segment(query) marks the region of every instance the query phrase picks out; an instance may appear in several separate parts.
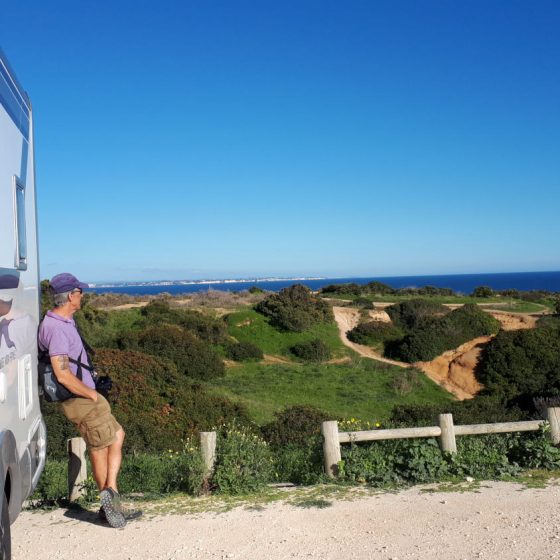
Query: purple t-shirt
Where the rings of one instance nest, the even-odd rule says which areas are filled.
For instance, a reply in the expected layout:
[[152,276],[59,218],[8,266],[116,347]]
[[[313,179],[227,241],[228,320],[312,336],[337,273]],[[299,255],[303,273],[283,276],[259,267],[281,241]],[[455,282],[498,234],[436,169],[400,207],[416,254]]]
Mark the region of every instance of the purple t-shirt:
[[[50,356],[66,355],[87,365],[89,364],[86,352],[79,334],[76,328],[75,322],[72,318],[68,319],[57,314],[52,311],[48,311],[40,325],[38,338],[39,346],[42,350],[48,350]],[[95,389],[95,384],[89,370],[82,368],[82,382],[89,387]],[[70,362],[69,367],[73,374],[76,375],[78,366]]]

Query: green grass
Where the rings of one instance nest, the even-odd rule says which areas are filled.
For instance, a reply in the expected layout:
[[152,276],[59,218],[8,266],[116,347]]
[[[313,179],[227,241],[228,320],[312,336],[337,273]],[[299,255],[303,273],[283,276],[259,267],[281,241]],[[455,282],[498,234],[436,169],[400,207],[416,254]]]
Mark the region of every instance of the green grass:
[[499,311],[519,313],[536,313],[548,310],[548,306],[541,304],[516,300],[510,303],[503,303],[497,304],[493,306],[492,304],[486,305],[483,307],[494,309]]
[[269,365],[250,363],[228,369],[224,378],[216,379],[207,386],[213,392],[244,404],[255,422],[261,424],[272,420],[274,413],[287,406],[299,404],[311,405],[330,413],[334,419],[341,417],[352,417],[377,421],[382,421],[388,418],[394,405],[401,404],[444,404],[452,398],[449,394],[422,374],[418,375],[418,386],[406,394],[399,393],[394,387],[395,380],[405,372],[402,368],[382,364],[366,359],[356,359],[347,364],[275,364]]
[[281,331],[271,326],[264,316],[251,309],[247,309],[231,314],[226,318],[229,334],[234,337],[240,342],[248,342],[258,345],[266,354],[290,356],[290,348],[296,344],[318,338],[328,345],[334,358],[349,355],[350,351],[341,343],[337,327],[334,322],[327,324],[319,324],[302,333]]

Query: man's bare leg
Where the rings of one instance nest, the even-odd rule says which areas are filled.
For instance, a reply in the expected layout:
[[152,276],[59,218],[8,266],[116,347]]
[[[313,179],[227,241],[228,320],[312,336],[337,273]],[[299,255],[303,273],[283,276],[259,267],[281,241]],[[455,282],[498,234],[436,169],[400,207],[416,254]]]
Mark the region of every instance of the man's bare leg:
[[116,491],[118,491],[117,484],[117,479],[121,464],[122,458],[122,450],[125,434],[124,429],[119,429],[116,433],[116,440],[107,448],[108,450],[106,466],[106,487],[112,488]]
[[89,453],[92,465],[93,476],[100,491],[107,487],[108,467],[108,462],[109,448],[105,448],[100,450],[89,450]]

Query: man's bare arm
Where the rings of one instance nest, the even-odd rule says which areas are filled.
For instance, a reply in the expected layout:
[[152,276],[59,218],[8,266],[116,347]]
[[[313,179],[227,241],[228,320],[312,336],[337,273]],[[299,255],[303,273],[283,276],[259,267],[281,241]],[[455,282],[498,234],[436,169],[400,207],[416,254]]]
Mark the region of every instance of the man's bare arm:
[[84,397],[94,401],[97,401],[98,392],[87,386],[72,373],[69,366],[69,359],[67,355],[58,355],[50,358],[54,373],[59,383],[65,386],[69,391],[78,396]]

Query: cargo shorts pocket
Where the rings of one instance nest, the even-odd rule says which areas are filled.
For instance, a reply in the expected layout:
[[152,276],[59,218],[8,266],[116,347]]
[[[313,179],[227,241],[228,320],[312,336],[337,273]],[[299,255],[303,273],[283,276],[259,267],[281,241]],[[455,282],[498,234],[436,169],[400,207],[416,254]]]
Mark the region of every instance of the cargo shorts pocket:
[[111,417],[109,415],[108,417],[82,423],[79,428],[80,433],[86,442],[88,448],[95,450],[98,449],[102,449],[109,446],[115,439],[116,432],[115,423],[111,421]]

